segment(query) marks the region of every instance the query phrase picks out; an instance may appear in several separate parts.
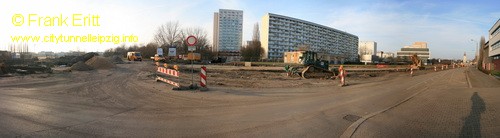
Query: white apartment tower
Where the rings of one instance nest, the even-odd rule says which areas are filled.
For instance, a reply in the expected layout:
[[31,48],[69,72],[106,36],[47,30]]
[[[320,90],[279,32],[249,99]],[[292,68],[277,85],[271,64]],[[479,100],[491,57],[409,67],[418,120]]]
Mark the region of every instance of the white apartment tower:
[[241,10],[219,9],[219,12],[215,12],[214,15],[213,47],[213,51],[224,52],[239,52],[242,45],[243,23],[243,11]]

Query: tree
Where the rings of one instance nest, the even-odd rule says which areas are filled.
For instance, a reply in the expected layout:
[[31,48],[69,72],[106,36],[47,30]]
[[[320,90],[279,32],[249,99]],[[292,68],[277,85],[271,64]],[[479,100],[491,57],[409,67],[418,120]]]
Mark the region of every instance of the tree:
[[127,54],[128,50],[125,45],[126,44],[121,44],[121,45],[115,48],[111,48],[106,50],[105,51],[103,55],[103,56],[107,57],[115,55],[119,56],[126,57],[126,52]]
[[149,43],[145,46],[140,47],[135,51],[141,52],[141,53],[143,57],[143,58],[147,58],[152,57],[156,54],[157,54],[157,48],[159,48],[159,45],[157,43],[151,42]]
[[[210,42],[208,38],[207,32],[203,29],[198,27],[187,28],[183,28],[180,26],[178,21],[174,22],[171,21],[158,27],[158,28],[154,35],[154,41],[156,42],[156,46],[158,46],[166,50],[172,46],[176,46],[176,53],[180,55],[188,54],[188,47],[185,41],[186,38],[191,35],[195,36],[197,38],[197,42],[195,45],[196,49],[194,52],[200,53],[202,55],[202,59],[210,59],[214,56],[213,52],[206,50],[210,50]],[[151,48],[150,44],[145,47]]]
[[155,34],[154,35],[154,40],[157,44],[163,48],[167,48],[167,47],[175,44],[175,42],[181,40],[182,42],[181,33],[182,31],[178,21],[174,22],[170,21],[168,22],[158,27],[158,28]]
[[261,46],[261,45],[260,41],[252,41],[246,46],[241,48],[241,55],[243,60],[246,61],[255,61],[261,58],[261,57],[264,53],[264,49]]
[[482,66],[485,62],[486,58],[487,60],[488,55],[486,55],[484,49],[483,49],[485,45],[485,39],[483,35],[480,39],[479,46],[480,44],[479,50],[478,48],[479,52],[479,59],[477,63],[478,69],[483,70],[484,70],[483,66]]
[[254,26],[253,34],[252,39],[254,41],[260,41],[260,35],[259,26],[257,22]]
[[[181,37],[184,38],[186,38],[191,35],[196,37],[197,39],[197,43],[195,44],[196,50],[196,52],[200,52],[201,49],[207,49],[210,45],[209,46],[209,41],[207,37],[208,36],[205,30],[201,28],[184,28],[186,29],[182,29]],[[187,53],[187,44],[184,42],[182,45],[181,52]]]

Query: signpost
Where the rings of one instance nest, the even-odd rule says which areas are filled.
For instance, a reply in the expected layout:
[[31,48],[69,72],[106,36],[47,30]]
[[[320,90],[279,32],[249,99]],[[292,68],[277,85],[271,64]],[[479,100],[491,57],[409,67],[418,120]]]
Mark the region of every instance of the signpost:
[[[197,38],[194,36],[191,35],[186,38],[186,42],[188,46],[188,51],[193,52],[196,50],[195,44],[197,43]],[[194,73],[193,60],[195,59],[191,59],[191,64],[192,70],[191,75],[192,73],[192,82],[190,88],[195,89],[193,88],[197,88],[196,87],[194,83]]]
[[157,48],[157,52],[158,56],[163,56],[163,49],[161,48]]
[[175,58],[176,54],[176,48],[168,48],[168,56],[170,57],[174,56]]
[[197,38],[196,37],[191,35],[192,36],[189,36],[186,38],[186,42],[188,46],[188,51],[191,51],[192,52],[196,50],[196,47],[194,46],[197,42]]

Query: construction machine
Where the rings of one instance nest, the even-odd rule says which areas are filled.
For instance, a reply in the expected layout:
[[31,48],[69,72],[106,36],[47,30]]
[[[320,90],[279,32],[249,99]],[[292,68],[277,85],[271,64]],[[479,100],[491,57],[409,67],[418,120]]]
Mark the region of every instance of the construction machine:
[[155,54],[154,57],[151,57],[151,61],[152,60],[155,62],[166,62],[166,59],[163,55]]
[[290,67],[288,66],[284,69],[288,72],[293,72],[293,74],[297,74],[306,79],[313,78],[327,78],[335,75],[335,72],[329,70],[329,62],[325,60],[320,59],[317,55],[319,55],[315,52],[309,51],[303,51],[300,57],[299,58],[299,63],[303,65],[302,67]]
[[412,54],[414,55],[410,56],[412,62],[411,67],[411,68],[416,69],[422,70],[426,68],[424,66],[423,68],[422,62],[418,56],[416,55],[418,54]]

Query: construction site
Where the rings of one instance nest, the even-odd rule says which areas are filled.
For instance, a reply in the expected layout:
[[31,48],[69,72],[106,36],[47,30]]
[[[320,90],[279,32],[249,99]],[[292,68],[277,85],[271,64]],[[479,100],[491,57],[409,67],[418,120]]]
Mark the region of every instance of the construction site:
[[[41,65],[12,65],[10,61],[4,62],[0,79],[1,99],[2,108],[0,126],[11,126],[11,124],[23,124],[23,129],[1,128],[0,133],[2,137],[21,136],[80,136],[89,137],[100,136],[137,137],[141,136],[164,137],[224,137],[287,136],[294,137],[303,136],[328,137],[355,136],[360,133],[375,136],[387,136],[376,133],[382,130],[363,129],[353,130],[361,123],[368,125],[385,117],[380,111],[389,112],[387,107],[396,110],[403,106],[411,106],[422,96],[432,95],[435,87],[447,91],[459,88],[464,90],[475,89],[483,91],[496,91],[499,84],[484,77],[465,79],[474,72],[467,67],[455,65],[414,66],[408,65],[344,65],[345,85],[341,85],[339,65],[329,65],[322,69],[320,60],[312,60],[311,65],[270,62],[236,62],[205,64],[197,64],[165,62],[156,63],[152,60],[135,61],[119,56],[104,57],[94,53],[87,53],[80,56],[71,57],[62,57],[50,60],[39,61]],[[202,67],[206,67],[206,92],[195,89],[175,89],[177,86],[157,80],[162,73],[157,69],[162,68],[178,71],[178,77],[163,77],[186,87],[195,84],[200,87],[200,72]],[[430,133],[442,131],[438,129],[419,128],[408,126],[397,130],[418,130]],[[485,130],[498,133],[494,127],[484,127]],[[417,108],[415,112],[430,113],[425,109]],[[433,108],[442,108],[438,105],[425,105]],[[446,133],[446,136],[459,136],[455,133]],[[34,69],[46,66],[45,71]],[[453,123],[446,127],[461,126]],[[419,121],[418,117],[406,121]],[[493,106],[487,108],[497,108]]]
[[[70,75],[77,72],[86,72],[93,73],[105,70],[111,72],[117,72],[121,68],[125,69],[136,66],[141,67],[141,72],[136,73],[145,75],[152,80],[161,73],[157,72],[157,67],[164,67],[173,70],[176,65],[180,76],[172,79],[183,85],[198,84],[200,80],[199,75],[201,66],[207,67],[208,86],[217,87],[261,88],[279,88],[302,87],[336,86],[339,81],[338,77],[339,73],[338,69],[341,65],[329,65],[326,62],[311,58],[301,63],[258,62],[231,62],[225,63],[203,64],[199,63],[192,65],[187,62],[155,62],[154,60],[136,61],[131,61],[118,55],[107,57],[100,56],[96,53],[86,53],[79,56],[67,56],[51,59],[40,60],[34,59],[13,59],[3,58],[1,64],[2,65],[0,74],[3,81],[16,80],[16,78],[26,78],[38,76],[47,76],[56,77]],[[361,83],[368,79],[383,79],[388,76],[398,74],[408,74],[411,70],[420,68],[419,74],[429,72],[434,66],[425,67],[418,65],[416,61],[414,65],[343,65],[346,71],[346,75],[350,84],[354,84]],[[435,65],[442,69],[452,65]],[[320,63],[325,65],[321,66]]]

